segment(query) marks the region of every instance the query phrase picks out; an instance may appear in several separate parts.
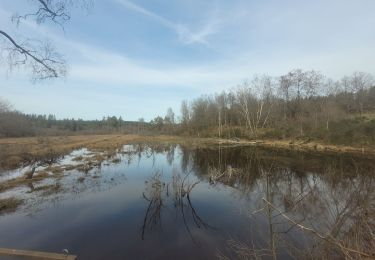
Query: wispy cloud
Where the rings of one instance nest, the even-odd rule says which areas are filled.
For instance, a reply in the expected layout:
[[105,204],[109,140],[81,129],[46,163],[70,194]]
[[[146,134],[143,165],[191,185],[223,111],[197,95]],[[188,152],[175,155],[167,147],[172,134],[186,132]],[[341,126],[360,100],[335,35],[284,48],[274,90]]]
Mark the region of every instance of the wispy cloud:
[[[166,88],[190,88],[194,93],[219,91],[234,86],[253,74],[267,72],[273,75],[279,75],[297,67],[305,69],[318,69],[330,75],[339,77],[346,73],[351,73],[354,63],[357,69],[367,71],[366,67],[370,66],[375,54],[367,49],[344,56],[340,55],[343,51],[339,49],[335,52],[325,53],[319,56],[314,54],[302,56],[298,55],[269,53],[270,55],[249,53],[244,52],[239,55],[233,55],[230,61],[226,60],[189,65],[181,64],[168,65],[159,60],[151,62],[146,60],[131,58],[125,54],[109,49],[96,46],[86,42],[73,40],[57,34],[45,27],[38,26],[32,21],[27,21],[23,24],[34,33],[48,37],[58,44],[67,55],[75,57],[75,61],[70,64],[69,82],[78,82],[94,84],[102,86],[109,85],[114,88],[129,88],[141,86],[147,88],[161,87]],[[347,64],[344,59],[348,59],[352,62]],[[368,62],[364,62],[366,56]]]
[[218,32],[218,27],[220,23],[219,19],[213,19],[209,21],[201,28],[199,30],[193,31],[187,26],[183,24],[174,22],[163,17],[136,4],[130,1],[126,0],[116,0],[120,5],[127,9],[138,13],[148,17],[158,22],[162,25],[174,31],[177,35],[180,41],[186,44],[192,44],[197,43],[207,45],[209,45],[208,37]]
[[[120,11],[109,14],[108,5],[105,1],[97,1],[96,10],[92,16],[73,18],[65,36],[59,28],[48,24],[38,25],[32,19],[25,21],[18,27],[10,23],[11,5],[17,10],[25,4],[10,0],[1,0],[0,15],[0,27],[21,38],[50,39],[69,62],[70,72],[65,81],[57,81],[36,87],[29,84],[28,79],[22,71],[15,73],[0,87],[1,95],[8,99],[18,108],[31,113],[53,112],[61,116],[83,116],[95,118],[121,110],[135,119],[142,116],[149,118],[164,112],[165,107],[171,105],[178,110],[180,99],[189,99],[204,93],[218,92],[233,86],[255,73],[268,73],[272,76],[280,75],[294,68],[316,69],[330,77],[337,79],[356,70],[374,73],[374,17],[371,11],[375,6],[375,0],[362,0],[360,5],[357,0],[348,0],[344,5],[338,0],[333,0],[329,3],[323,0],[312,1],[308,4],[282,3],[278,0],[262,1],[232,1],[218,0],[196,1],[190,0],[178,2],[173,10],[155,11],[153,1],[142,1],[142,7],[134,0],[112,0]],[[150,22],[164,29],[153,34],[139,33],[135,30],[150,31]],[[140,27],[132,27],[131,18],[139,22],[141,17],[147,23],[138,23]],[[182,47],[169,39],[172,37],[187,45]],[[134,111],[142,102],[149,104]],[[123,29],[125,33],[119,36],[118,29]],[[189,20],[182,20],[170,17],[184,17]],[[151,44],[160,39],[163,44]],[[91,28],[99,24],[97,32]],[[0,65],[0,78],[4,70]]]

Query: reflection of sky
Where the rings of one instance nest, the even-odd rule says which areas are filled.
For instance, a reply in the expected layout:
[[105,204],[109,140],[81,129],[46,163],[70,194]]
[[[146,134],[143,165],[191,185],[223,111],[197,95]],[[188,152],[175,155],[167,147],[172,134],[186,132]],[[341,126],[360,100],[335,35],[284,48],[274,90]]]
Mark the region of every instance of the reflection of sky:
[[[161,182],[170,183],[173,173],[182,173],[180,169],[184,153],[179,146],[174,150],[174,160],[170,165],[165,152],[151,154],[149,149],[143,153],[138,162],[138,154],[131,154],[132,161],[128,164],[129,153],[121,155],[122,161],[117,164],[103,165],[101,171],[93,170],[88,175],[73,171],[58,181],[64,189],[59,193],[45,197],[32,193],[26,202],[27,206],[17,213],[0,216],[0,246],[5,247],[59,252],[66,247],[72,252],[79,255],[80,259],[101,259],[109,257],[113,259],[133,258],[209,258],[216,254],[218,249],[223,249],[228,238],[242,239],[246,241],[253,240],[260,249],[268,244],[268,223],[263,212],[255,215],[249,214],[264,206],[261,199],[266,196],[266,183],[264,177],[258,177],[252,186],[247,187],[245,182],[240,181],[232,187],[223,184],[209,185],[205,175],[196,176],[193,171],[186,182],[191,183],[200,180],[190,194],[191,203],[198,215],[210,228],[195,225],[192,216],[192,212],[188,207],[184,207],[186,226],[179,208],[174,207],[172,197],[163,196],[163,204],[160,216],[160,223],[152,227],[148,226],[145,231],[144,241],[141,238],[142,226],[149,202],[144,199],[142,195],[152,176],[157,172],[161,173]],[[324,200],[328,203],[334,203],[328,199],[333,188],[324,180],[324,176],[313,179],[313,173],[306,173],[305,177],[299,178],[287,167],[285,172],[278,171],[274,173],[270,183],[274,203],[282,206],[290,184],[293,195],[308,191],[308,186],[313,187],[316,183],[318,200],[306,203],[307,210],[296,211],[295,218],[305,214],[310,218],[326,218],[327,213],[317,206]],[[222,154],[236,155],[239,160],[246,158],[246,149],[226,149]],[[295,229],[287,235],[289,239],[298,245],[304,241]],[[217,151],[213,150],[204,151],[200,154],[193,150],[192,154],[217,158]],[[342,200],[340,206],[344,206],[345,198],[342,187],[338,184],[336,192]],[[233,166],[247,161],[230,161]],[[82,183],[76,181],[79,176],[86,176]],[[314,223],[323,222],[327,219],[319,219]],[[249,170],[242,174],[252,174]],[[275,218],[276,223],[281,219]]]
[[[119,164],[113,164],[103,167],[100,174],[100,181],[104,180],[116,182],[118,178],[126,178],[108,189],[82,190],[82,194],[65,194],[62,199],[54,202],[54,200],[42,201],[43,207],[38,211],[31,206],[20,212],[0,217],[0,244],[4,247],[45,250],[60,252],[63,248],[67,248],[72,252],[79,252],[80,259],[96,259],[110,254],[111,259],[122,258],[125,252],[128,257],[145,256],[160,256],[183,256],[187,253],[199,256],[212,254],[218,244],[224,242],[223,237],[219,239],[215,236],[234,230],[232,221],[240,217],[234,205],[229,192],[222,188],[222,192],[212,188],[206,183],[198,183],[191,195],[191,200],[200,217],[218,230],[195,227],[189,210],[185,208],[186,220],[191,234],[194,238],[194,243],[184,225],[179,212],[175,210],[171,200],[167,199],[161,213],[162,229],[146,230],[145,239],[141,241],[141,229],[145,212],[149,203],[141,197],[145,187],[145,182],[157,171],[162,173],[162,181],[167,182],[171,181],[172,173],[179,171],[179,165],[182,155],[177,149],[174,153],[174,160],[170,166],[164,153],[156,153],[148,158],[143,155],[138,162],[138,155],[133,156],[130,164],[126,163],[127,154],[123,156],[123,161]],[[81,174],[74,173],[59,182],[66,186],[82,185],[73,181]],[[86,185],[94,184],[97,179],[91,181],[89,176],[85,179]],[[193,183],[196,179],[193,174],[189,178],[189,183]],[[196,242],[206,247],[202,248],[197,247]],[[27,203],[34,203],[31,199]]]

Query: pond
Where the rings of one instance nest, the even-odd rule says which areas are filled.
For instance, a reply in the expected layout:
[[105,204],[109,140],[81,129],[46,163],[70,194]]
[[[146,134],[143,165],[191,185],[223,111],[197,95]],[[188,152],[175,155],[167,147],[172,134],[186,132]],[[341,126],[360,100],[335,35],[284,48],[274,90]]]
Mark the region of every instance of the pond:
[[[128,144],[94,167],[86,169],[67,168],[57,177],[52,176],[8,190],[0,194],[0,199],[15,195],[25,202],[14,211],[0,214],[0,247],[56,252],[67,249],[81,259],[249,259],[255,258],[270,259],[297,259],[342,257],[346,255],[354,258],[374,254],[375,212],[374,160],[347,156],[333,156],[271,150],[243,146],[239,147],[192,147],[175,144]],[[55,162],[59,166],[90,156],[95,153],[83,148]],[[3,174],[18,176],[22,169]]]

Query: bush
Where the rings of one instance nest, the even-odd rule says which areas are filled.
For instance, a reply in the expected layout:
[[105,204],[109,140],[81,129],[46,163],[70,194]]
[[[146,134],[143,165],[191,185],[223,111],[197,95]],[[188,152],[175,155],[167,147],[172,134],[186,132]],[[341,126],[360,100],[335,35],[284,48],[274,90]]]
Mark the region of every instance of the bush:
[[356,118],[354,119],[347,119],[332,123],[329,132],[329,141],[336,144],[357,145],[375,145],[375,119],[369,121],[363,118]]
[[279,139],[283,139],[285,135],[285,131],[284,133],[283,129],[277,128],[273,129],[269,129],[265,131],[262,137],[264,138]]

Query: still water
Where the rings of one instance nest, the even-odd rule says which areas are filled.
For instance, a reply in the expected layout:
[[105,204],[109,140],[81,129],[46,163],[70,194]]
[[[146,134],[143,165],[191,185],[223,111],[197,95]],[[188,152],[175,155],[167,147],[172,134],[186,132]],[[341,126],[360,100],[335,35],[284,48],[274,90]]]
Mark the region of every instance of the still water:
[[[22,197],[25,202],[16,212],[0,215],[0,247],[56,252],[68,249],[70,253],[78,255],[78,259],[250,259],[258,257],[264,259],[296,259],[342,257],[343,249],[339,245],[359,250],[371,254],[372,239],[364,239],[374,231],[374,187],[375,165],[372,159],[307,154],[303,153],[275,151],[249,147],[189,147],[178,145],[157,145],[136,144],[125,146],[112,158],[90,171],[82,172],[75,170],[65,171],[61,177],[42,180],[43,184],[56,185],[57,189],[49,191],[35,189],[40,183],[11,190],[9,194]],[[306,227],[314,231],[302,230],[299,225]],[[353,252],[343,251],[355,257]]]

